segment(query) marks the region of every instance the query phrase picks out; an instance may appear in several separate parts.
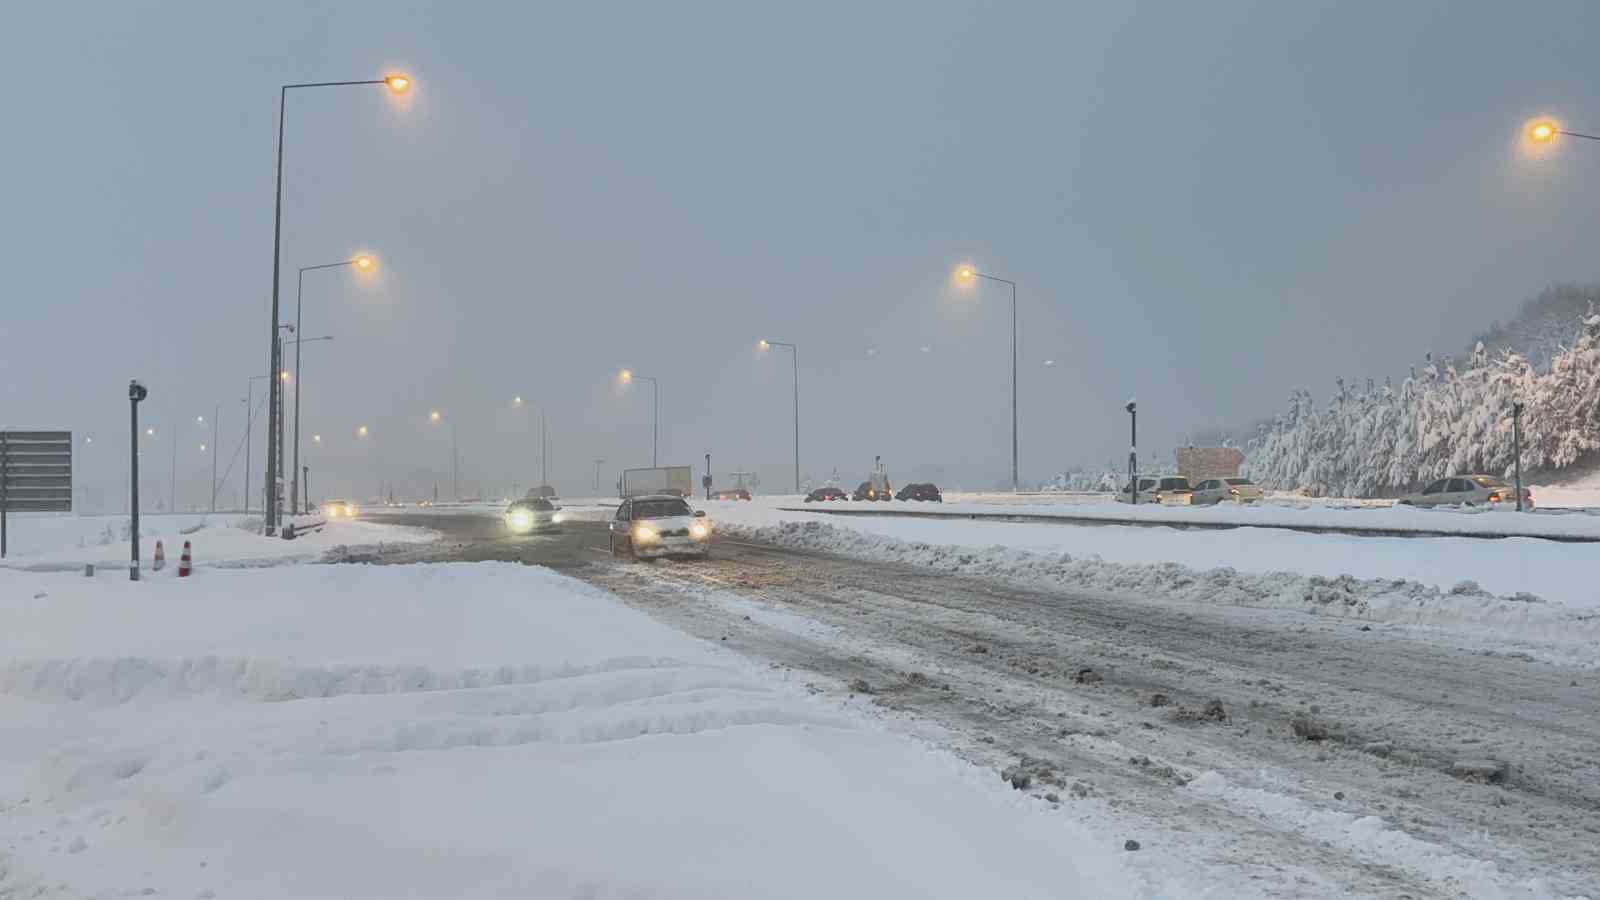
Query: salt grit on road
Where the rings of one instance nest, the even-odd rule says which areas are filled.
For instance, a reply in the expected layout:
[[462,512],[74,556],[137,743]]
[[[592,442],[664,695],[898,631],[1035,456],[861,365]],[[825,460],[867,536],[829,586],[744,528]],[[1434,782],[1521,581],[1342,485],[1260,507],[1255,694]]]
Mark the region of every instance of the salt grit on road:
[[610,594],[541,569],[504,563],[406,567],[312,566],[203,571],[188,580],[0,571],[0,892],[36,896],[299,897],[491,897],[515,893],[554,897],[1151,897],[1236,895],[1237,884],[1206,889],[1205,871],[1175,848],[1123,852],[1124,835],[1097,833],[952,757],[901,736],[625,607]]

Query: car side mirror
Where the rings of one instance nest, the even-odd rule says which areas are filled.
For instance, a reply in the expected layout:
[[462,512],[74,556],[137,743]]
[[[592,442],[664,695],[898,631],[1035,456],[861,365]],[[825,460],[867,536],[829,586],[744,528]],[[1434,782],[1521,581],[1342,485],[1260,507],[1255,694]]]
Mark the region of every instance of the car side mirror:
[[706,517],[706,512],[703,510],[697,510],[692,514],[697,518]]

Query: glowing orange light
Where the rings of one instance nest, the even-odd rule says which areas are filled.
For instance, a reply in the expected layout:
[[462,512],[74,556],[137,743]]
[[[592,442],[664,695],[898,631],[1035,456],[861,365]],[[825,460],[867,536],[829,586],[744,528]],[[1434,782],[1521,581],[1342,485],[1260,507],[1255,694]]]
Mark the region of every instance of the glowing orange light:
[[1528,130],[1528,138],[1537,143],[1549,143],[1555,140],[1560,134],[1559,126],[1551,121],[1541,121],[1533,124]]
[[411,84],[411,80],[407,75],[397,73],[386,76],[384,80],[391,91],[397,94],[404,93],[409,90]]
[[361,255],[354,258],[354,263],[357,268],[363,270],[369,270],[375,266],[375,261],[371,256],[365,255]]
[[960,280],[967,281],[973,279],[976,275],[975,269],[970,266],[962,266],[957,270],[957,275]]
[[765,350],[770,349],[770,343],[764,339],[759,342],[760,349]]
[[437,410],[430,411],[430,420],[436,423],[440,421],[441,417],[441,413]]
[[630,383],[633,379],[633,375],[632,371],[628,369],[623,369],[620,374],[620,379],[622,383]]

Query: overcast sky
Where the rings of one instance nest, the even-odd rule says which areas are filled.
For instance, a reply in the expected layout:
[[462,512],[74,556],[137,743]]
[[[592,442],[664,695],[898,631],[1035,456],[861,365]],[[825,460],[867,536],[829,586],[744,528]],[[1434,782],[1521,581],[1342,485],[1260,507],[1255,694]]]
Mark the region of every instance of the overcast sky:
[[219,409],[227,497],[238,496],[247,377],[266,371],[278,85],[410,73],[417,88],[402,104],[372,86],[290,92],[285,161],[283,316],[292,317],[296,269],[370,251],[381,259],[380,276],[360,281],[343,268],[307,274],[306,333],[336,340],[305,345],[303,422],[315,494],[449,492],[450,422],[459,436],[464,492],[499,493],[538,481],[537,407],[548,406],[551,481],[571,495],[625,466],[650,464],[650,386],[616,383],[624,365],[661,380],[661,462],[759,470],[769,490],[792,480],[790,359],[755,349],[761,336],[799,344],[803,474],[858,481],[881,453],[893,474],[976,488],[1007,481],[1010,455],[1010,308],[1004,284],[955,290],[950,273],[962,261],[1019,283],[1022,478],[1124,458],[1127,398],[1139,397],[1143,447],[1164,457],[1191,430],[1274,415],[1298,385],[1325,397],[1335,377],[1397,374],[1427,351],[1450,352],[1549,282],[1595,279],[1600,146],[1566,146],[1534,163],[1517,149],[1522,123],[1549,111],[1579,130],[1600,128],[1593,4],[1217,2],[1201,3],[413,4],[385,3],[35,3],[6,10],[4,166],[1,426],[68,426],[80,434],[80,479],[106,505],[119,508],[128,437],[126,380],[148,385],[147,484],[166,485],[176,427],[181,506],[208,500],[210,431],[193,420]]

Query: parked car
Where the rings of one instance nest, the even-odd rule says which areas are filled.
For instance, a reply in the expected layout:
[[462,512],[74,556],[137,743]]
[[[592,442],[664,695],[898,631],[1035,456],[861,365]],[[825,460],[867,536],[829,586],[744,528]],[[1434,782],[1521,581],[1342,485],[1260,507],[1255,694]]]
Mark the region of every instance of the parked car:
[[752,494],[746,489],[740,488],[722,490],[713,492],[712,499],[719,500],[739,500],[748,501],[752,500]]
[[[1443,478],[1426,485],[1420,492],[1403,497],[1397,502],[1402,506],[1431,507],[1448,505],[1473,506],[1509,506],[1515,508],[1517,490],[1500,478],[1487,475],[1469,475]],[[1533,509],[1533,499],[1530,491],[1524,487],[1522,493],[1524,509]]]
[[1194,505],[1214,505],[1224,501],[1247,503],[1259,501],[1264,497],[1264,491],[1260,486],[1246,478],[1235,477],[1204,480],[1194,487],[1190,502]]
[[712,530],[703,510],[694,511],[682,497],[671,494],[657,494],[623,499],[609,527],[610,552],[615,556],[625,552],[634,558],[643,560],[666,556],[697,556],[703,559],[709,555]]
[[851,499],[857,501],[888,501],[893,499],[893,493],[887,479],[881,476],[874,476],[874,478],[862,482],[852,494]]
[[837,487],[823,487],[814,490],[805,497],[805,502],[847,501],[849,497],[843,490]]
[[942,496],[938,488],[933,483],[913,483],[904,486],[895,496],[895,500],[908,501],[942,502]]
[[[1139,489],[1138,503],[1155,503],[1167,505],[1187,505],[1191,502],[1192,488],[1187,478],[1183,476],[1140,476],[1138,481]],[[1131,489],[1126,486],[1116,496],[1117,502],[1132,503]]]
[[564,520],[560,508],[547,499],[541,498],[526,498],[511,502],[504,513],[504,520],[508,530],[515,534],[526,534],[538,531],[556,530]]

